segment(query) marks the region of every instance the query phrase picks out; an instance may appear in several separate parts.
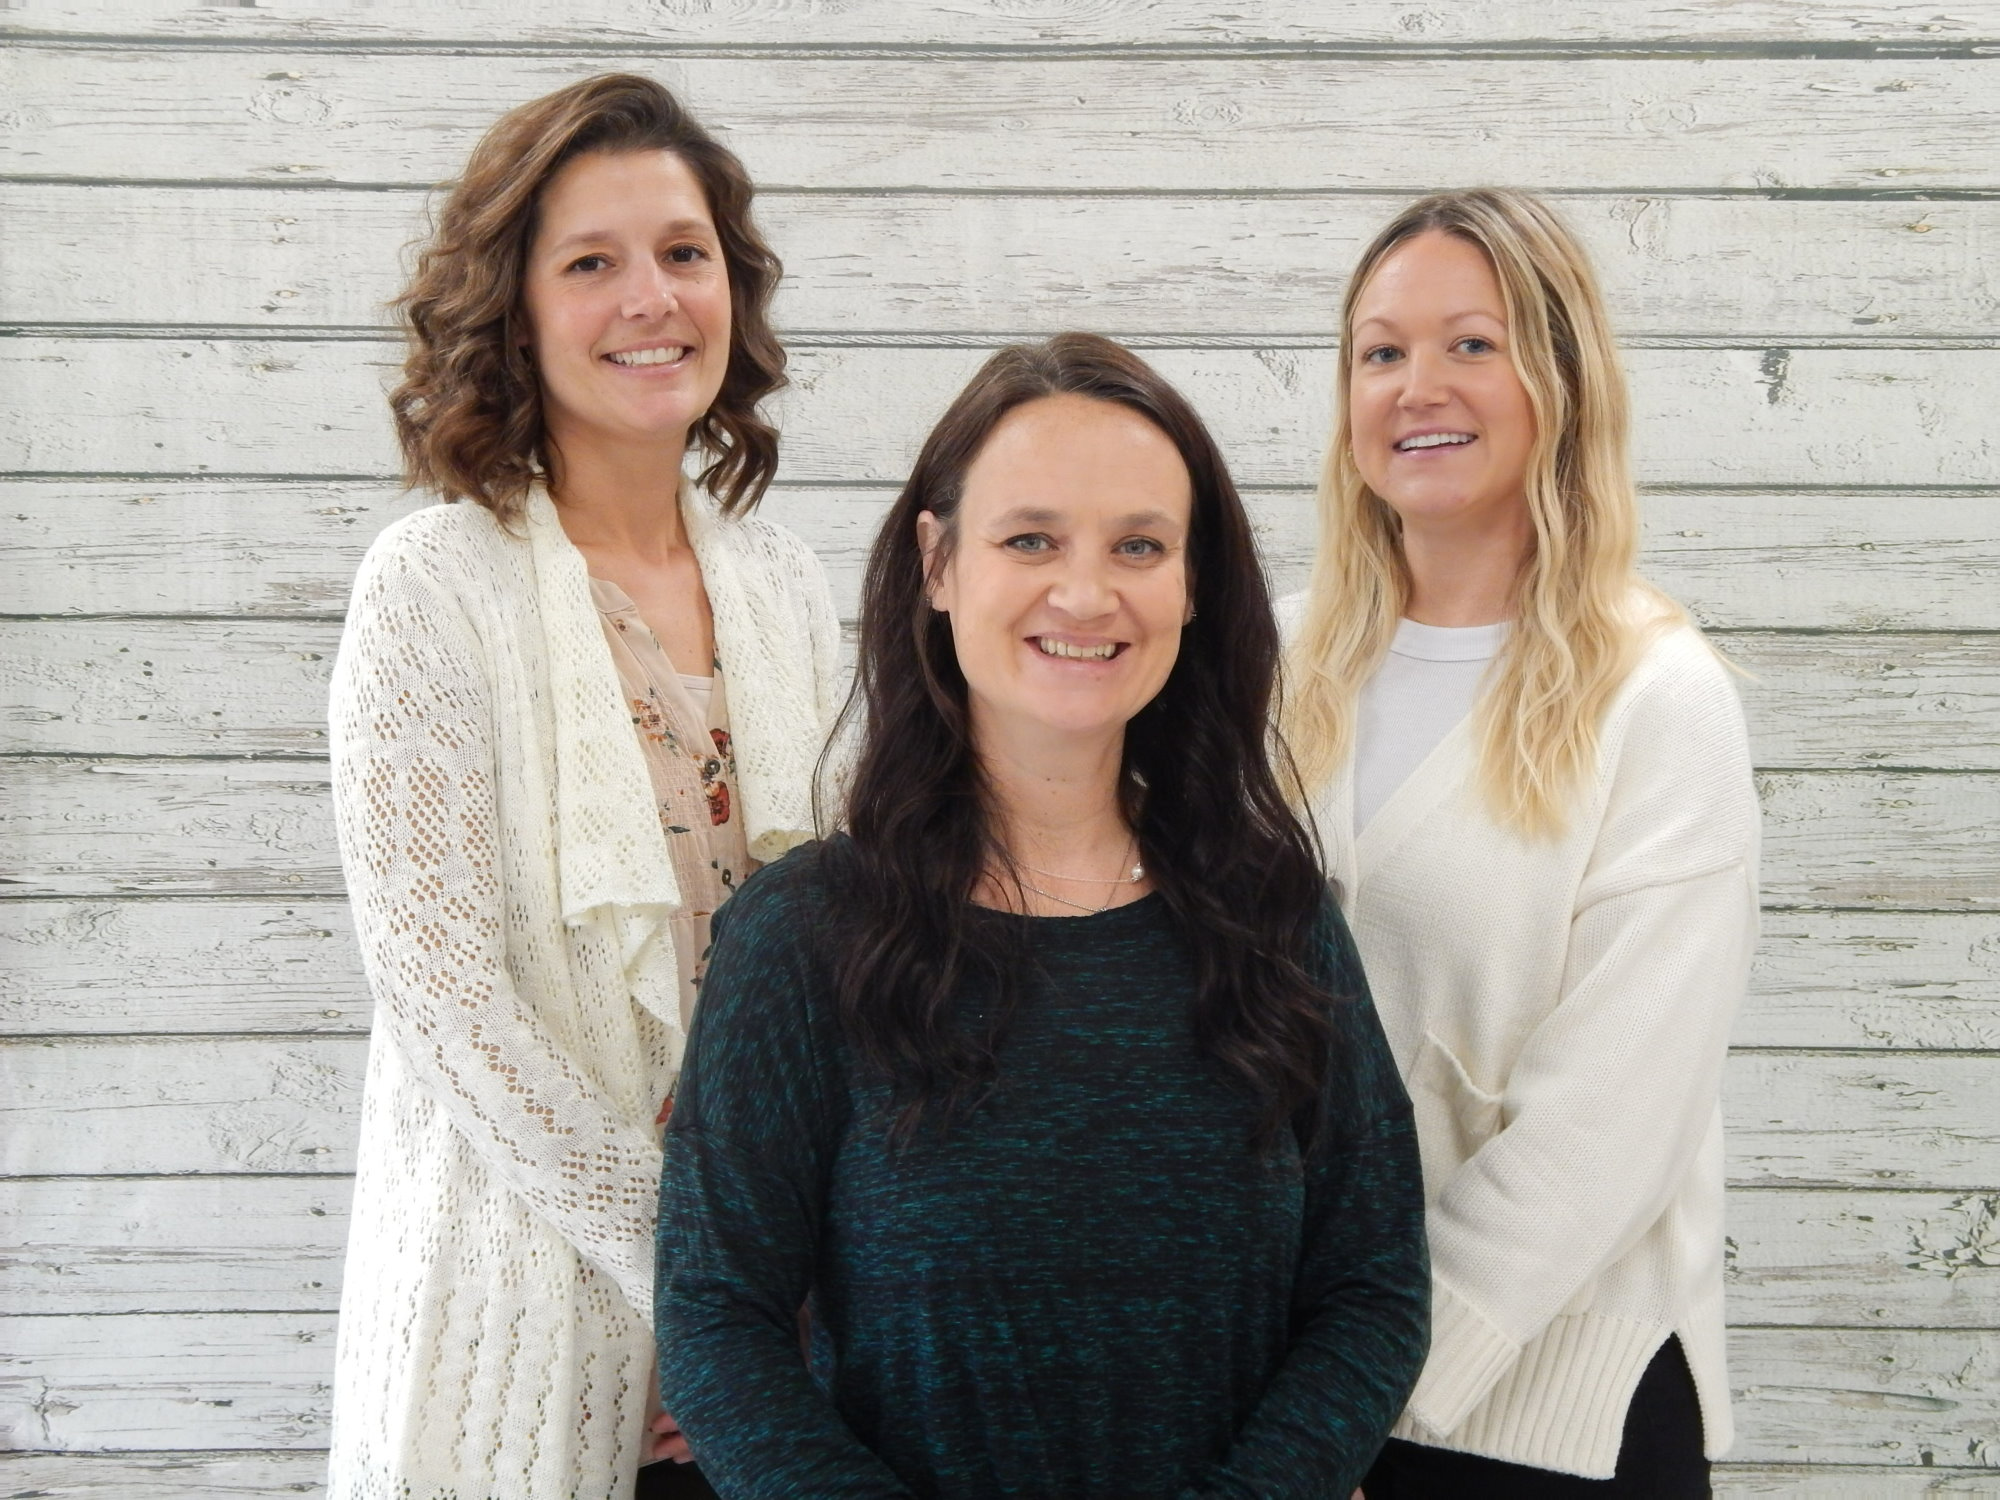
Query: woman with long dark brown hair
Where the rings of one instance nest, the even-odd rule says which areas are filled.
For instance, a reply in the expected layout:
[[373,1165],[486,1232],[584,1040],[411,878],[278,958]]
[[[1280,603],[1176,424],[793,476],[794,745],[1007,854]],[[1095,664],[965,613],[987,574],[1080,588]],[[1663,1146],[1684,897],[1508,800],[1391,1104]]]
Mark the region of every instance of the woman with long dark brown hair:
[[[1279,641],[1246,515],[1213,442],[1187,403],[1139,359],[1104,339],[1071,335],[997,354],[944,414],[883,526],[867,573],[855,694],[863,721],[840,834],[759,873],[723,914],[670,1130],[663,1181],[657,1314],[663,1393],[722,1496],[1344,1497],[1377,1451],[1423,1359],[1427,1294],[1416,1149],[1405,1098],[1306,832],[1286,806],[1266,744]],[[811,1356],[801,1358],[796,1313],[810,1304]]]
[[[626,1500],[644,1459],[685,1453],[652,1397],[652,1235],[660,1157],[656,1118],[675,1078],[710,916],[741,877],[807,835],[812,769],[834,701],[837,631],[819,564],[795,538],[751,515],[776,466],[776,435],[757,407],[785,378],[766,312],[780,266],[755,229],[744,170],[654,81],[605,74],[521,107],[498,122],[474,150],[401,299],[411,350],[393,405],[409,480],[442,500],[387,529],[361,567],[332,691],[334,798],[359,939],[376,1003],[336,1365],[329,1494],[342,1500]],[[707,460],[693,485],[682,474],[691,447]]]

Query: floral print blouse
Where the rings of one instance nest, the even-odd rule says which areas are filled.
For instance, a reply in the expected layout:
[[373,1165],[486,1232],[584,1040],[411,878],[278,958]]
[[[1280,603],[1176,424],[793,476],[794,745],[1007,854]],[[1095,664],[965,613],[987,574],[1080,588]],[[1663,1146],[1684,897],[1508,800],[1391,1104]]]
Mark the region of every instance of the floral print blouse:
[[721,663],[707,683],[681,675],[628,596],[613,582],[592,578],[590,585],[643,754],[683,903],[682,911],[670,919],[681,984],[680,1005],[683,1030],[691,1023],[713,912],[755,867],[747,854],[745,829],[734,799],[736,770],[731,746]]

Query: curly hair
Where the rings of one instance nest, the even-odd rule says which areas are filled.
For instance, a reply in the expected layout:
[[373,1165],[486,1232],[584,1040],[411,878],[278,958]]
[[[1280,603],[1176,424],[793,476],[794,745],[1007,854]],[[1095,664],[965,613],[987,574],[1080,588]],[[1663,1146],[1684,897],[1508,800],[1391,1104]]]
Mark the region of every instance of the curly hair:
[[759,414],[758,403],[785,384],[785,354],[769,324],[769,304],[783,268],[751,220],[753,187],[739,160],[707,133],[665,87],[640,75],[616,73],[586,79],[506,113],[480,140],[418,254],[415,274],[394,304],[406,327],[408,346],[402,381],[390,397],[408,485],[487,506],[505,521],[517,516],[531,484],[548,473],[550,457],[538,376],[524,344],[523,277],[543,191],[561,167],[584,153],[666,150],[684,162],[702,186],[720,239],[732,298],[728,365],[716,400],[688,434],[709,460],[697,479],[733,515],[756,507],[776,470],[778,434]]

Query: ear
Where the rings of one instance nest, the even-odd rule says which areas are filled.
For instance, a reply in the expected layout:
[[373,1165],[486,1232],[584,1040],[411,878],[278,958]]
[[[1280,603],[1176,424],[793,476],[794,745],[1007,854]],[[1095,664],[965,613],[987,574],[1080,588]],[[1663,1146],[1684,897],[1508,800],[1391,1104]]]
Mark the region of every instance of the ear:
[[925,594],[933,609],[948,613],[952,607],[951,569],[947,560],[941,567],[935,566],[938,550],[945,536],[945,524],[929,510],[920,513],[916,520],[917,540],[926,581]]

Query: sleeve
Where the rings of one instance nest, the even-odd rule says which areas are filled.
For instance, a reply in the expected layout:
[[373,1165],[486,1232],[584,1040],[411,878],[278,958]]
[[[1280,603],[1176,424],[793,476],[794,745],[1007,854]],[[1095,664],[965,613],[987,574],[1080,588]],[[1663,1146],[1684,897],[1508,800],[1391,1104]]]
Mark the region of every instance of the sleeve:
[[1365,1475],[1409,1395],[1425,1359],[1430,1302],[1420,1161],[1410,1107],[1343,922],[1329,904],[1322,929],[1332,988],[1341,996],[1338,1062],[1329,1072],[1327,1137],[1307,1158],[1306,1223],[1293,1312],[1293,1341],[1285,1362],[1236,1436],[1227,1457],[1183,1500],[1345,1500]]
[[1603,822],[1572,916],[1558,1002],[1524,1043],[1499,1100],[1503,1127],[1443,1184],[1429,1222],[1435,1276],[1433,1354],[1410,1404],[1413,1417],[1441,1436],[1457,1428],[1558,1313],[1651,1229],[1685,1179],[1716,1118],[1729,1031],[1747,984],[1757,927],[1757,806],[1741,712],[1719,666],[1705,658],[1701,674],[1655,694],[1626,727]]
[[842,645],[841,627],[824,567],[816,555],[806,549],[807,559],[805,585],[808,629],[811,641],[817,711],[823,732],[831,728],[843,698]]
[[641,1318],[650,1310],[651,1230],[660,1155],[649,1130],[607,1105],[587,1068],[567,1053],[509,975],[503,849],[508,833],[496,791],[494,705],[461,601],[392,538],[372,551],[359,576],[334,677],[330,713],[334,807],[350,901],[381,1030],[417,1081],[491,1172],[616,1284]]
[[829,1040],[813,1036],[813,981],[798,933],[805,925],[779,887],[799,853],[758,875],[717,914],[709,964],[670,1128],[661,1182],[655,1323],[663,1407],[675,1415],[706,1478],[722,1494],[813,1497],[817,1500],[883,1500],[911,1493],[853,1432],[813,1378],[801,1353],[798,1315],[812,1284],[828,1174],[845,1125]]

